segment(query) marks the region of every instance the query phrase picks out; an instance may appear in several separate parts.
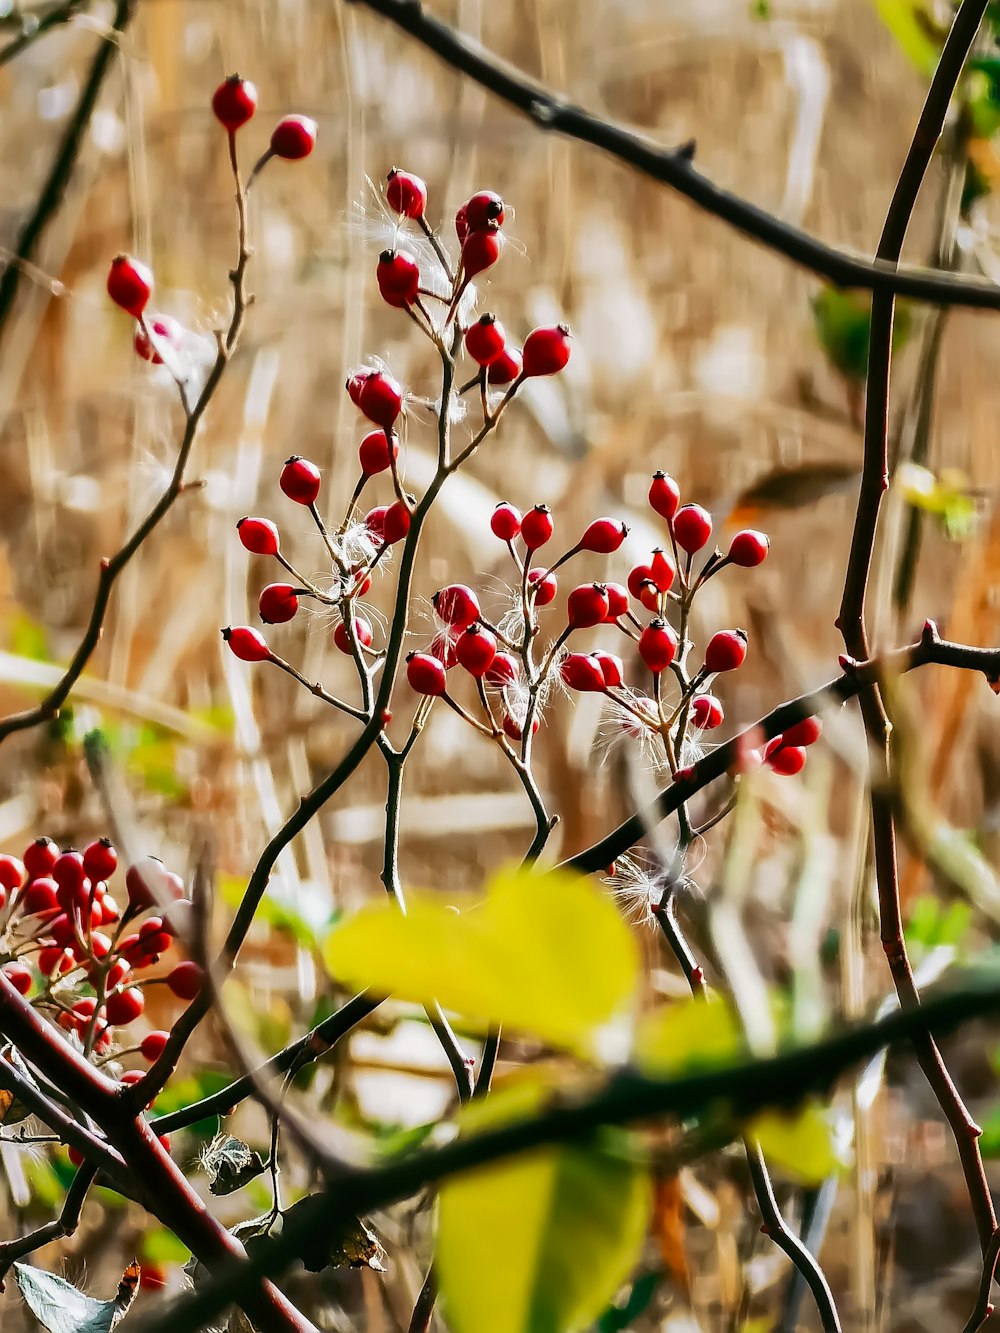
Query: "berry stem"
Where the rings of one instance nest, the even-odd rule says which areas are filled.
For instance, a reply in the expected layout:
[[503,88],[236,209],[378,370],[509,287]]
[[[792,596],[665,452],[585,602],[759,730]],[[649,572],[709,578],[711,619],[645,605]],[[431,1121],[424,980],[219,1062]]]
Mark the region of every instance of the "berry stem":
[[441,265],[449,284],[453,289],[455,281],[455,276],[452,270],[450,260],[436,233],[428,222],[425,215],[421,213],[418,222]]

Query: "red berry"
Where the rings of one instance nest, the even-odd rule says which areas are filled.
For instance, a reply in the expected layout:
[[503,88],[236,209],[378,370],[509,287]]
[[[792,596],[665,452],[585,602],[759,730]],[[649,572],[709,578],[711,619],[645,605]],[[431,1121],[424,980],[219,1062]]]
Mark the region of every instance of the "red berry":
[[345,386],[354,405],[360,407],[361,394],[365,383],[372,372],[366,369],[358,369],[348,377]]
[[467,221],[467,210],[464,204],[457,211],[455,216],[454,223],[457,237],[460,245],[463,245],[468,237],[470,229]]
[[[355,616],[353,620],[354,633],[359,644],[364,647],[370,646],[373,638],[373,632],[371,624],[361,616]],[[333,634],[335,646],[343,653],[350,655],[352,651],[349,634],[345,622],[341,621],[336,627]]]
[[276,583],[265,586],[259,597],[258,609],[261,620],[266,624],[285,623],[293,619],[297,612],[299,604],[297,595],[292,585],[285,583]]
[[533,551],[538,549],[550,540],[553,534],[554,525],[550,509],[546,504],[537,504],[523,516],[521,527],[521,535],[529,551]]
[[695,504],[688,504],[679,509],[673,519],[673,533],[678,546],[686,552],[692,554],[703,548],[711,536],[712,528],[712,518],[705,509]]
[[702,730],[711,730],[721,725],[724,719],[724,712],[721,702],[713,695],[695,695],[691,707],[691,717],[695,727]]
[[270,147],[274,155],[287,160],[299,160],[309,155],[315,146],[317,134],[317,125],[314,119],[300,115],[291,115],[282,119],[276,126],[271,136]]
[[822,722],[820,718],[813,716],[804,719],[786,730],[783,736],[784,743],[794,747],[808,747],[815,743],[819,738],[822,732]]
[[59,848],[52,839],[43,836],[35,840],[25,851],[23,857],[26,872],[31,879],[48,875],[59,854]]
[[104,925],[112,924],[118,920],[120,915],[119,909],[116,901],[110,894],[106,894],[102,899],[100,903],[101,911],[101,924]]
[[279,549],[279,533],[275,523],[263,518],[246,516],[240,519],[236,526],[242,544],[247,551],[260,555],[273,556],[277,554]]
[[145,1077],[145,1071],[135,1070],[130,1070],[123,1073],[119,1081],[123,1085],[127,1087],[135,1086],[140,1083]]
[[402,308],[411,305],[417,299],[420,283],[419,265],[405,252],[388,249],[380,253],[376,271],[376,277],[380,292],[386,303],[394,307]]
[[156,1290],[164,1289],[168,1282],[168,1271],[162,1266],[145,1261],[140,1264],[140,1286],[145,1289]]
[[195,998],[200,992],[203,982],[203,973],[201,968],[195,963],[191,961],[183,961],[175,966],[166,979],[168,987],[175,996],[182,999],[190,1000]]
[[533,594],[535,607],[540,607],[550,604],[557,595],[558,587],[557,576],[540,566],[529,569],[527,577],[527,587],[529,592]]
[[606,586],[599,583],[578,585],[570,592],[567,603],[568,624],[575,629],[589,628],[601,623],[606,619],[609,609],[609,601]]
[[32,981],[32,975],[30,969],[22,964],[15,961],[11,961],[3,965],[2,969],[5,977],[10,983],[22,996],[26,996],[31,989]]
[[603,691],[605,687],[605,679],[601,664],[588,654],[571,652],[563,658],[559,668],[561,677],[569,688],[581,692],[596,692]]
[[85,873],[94,881],[105,881],[111,877],[117,867],[118,859],[117,852],[110,840],[105,837],[89,844],[83,854],[83,864]]
[[106,985],[109,990],[121,985],[131,973],[132,969],[130,964],[126,959],[119,957],[114,962],[108,971],[106,979]]
[[622,686],[624,679],[624,668],[621,658],[614,654],[601,650],[596,650],[589,655],[600,667],[606,688]]
[[365,516],[363,520],[364,525],[373,540],[382,543],[385,539],[385,518],[389,506],[375,506]]
[[641,600],[643,589],[646,584],[652,582],[652,570],[650,564],[641,564],[633,567],[627,577],[628,590],[635,599]]
[[52,868],[51,875],[61,889],[74,891],[80,889],[85,879],[84,863],[82,854],[73,848],[62,853],[56,860]]
[[129,314],[138,319],[146,308],[153,289],[153,275],[149,268],[138,260],[120,253],[112,261],[107,280],[107,291],[112,300]]
[[451,670],[458,662],[456,647],[456,635],[449,627],[445,632],[436,635],[429,646],[427,651],[441,662],[446,670]]
[[480,618],[481,614],[480,603],[474,590],[466,585],[454,584],[438,590],[433,596],[432,600],[435,611],[442,622],[458,629],[464,629]]
[[21,897],[22,912],[27,916],[39,915],[49,912],[57,906],[57,899],[58,887],[53,879],[42,877],[29,882]]
[[393,211],[413,219],[419,219],[424,215],[427,199],[427,190],[425,182],[418,176],[393,167],[388,174],[385,194],[388,206]]
[[529,377],[545,376],[557,373],[563,369],[569,361],[571,336],[569,329],[565,324],[534,329],[525,339],[522,350],[523,366],[523,376]]
[[494,226],[500,227],[504,220],[504,202],[499,195],[491,191],[481,191],[472,195],[463,206],[465,224],[470,232],[482,231]]
[[403,390],[397,381],[385,371],[375,371],[367,374],[360,388],[356,402],[361,410],[370,420],[386,429],[391,429],[402,409],[403,399]]
[[319,470],[312,462],[299,456],[293,455],[284,464],[279,479],[279,485],[284,494],[297,503],[309,506],[314,503],[320,491],[321,479]]
[[69,949],[58,945],[42,948],[38,956],[38,967],[43,976],[49,977],[55,974],[64,974],[72,970],[75,965],[75,960],[73,954]]
[[352,566],[351,573],[356,580],[351,593],[352,596],[364,596],[370,588],[371,584],[371,579],[370,574],[366,572],[367,567],[364,562],[357,562]]
[[470,356],[481,366],[487,366],[494,362],[503,354],[506,344],[506,335],[503,327],[492,314],[487,313],[482,315],[478,321],[470,326],[465,335],[465,347]]
[[[168,315],[159,314],[150,318],[147,322],[154,335],[171,349],[179,347],[183,334],[183,327]],[[140,358],[155,365],[163,364],[163,358],[155,343],[140,325],[136,330],[133,341],[135,351]]]
[[272,655],[265,639],[256,629],[246,626],[226,627],[220,633],[234,655],[241,660],[249,662],[259,662],[269,660]]
[[411,515],[409,509],[400,499],[388,507],[383,518],[383,540],[390,545],[399,542],[405,538],[410,528],[411,522]]
[[504,541],[512,541],[520,534],[522,520],[520,511],[507,502],[501,502],[496,506],[490,521],[491,531],[500,539]]
[[107,997],[104,1009],[108,1023],[113,1026],[127,1026],[142,1013],[144,1006],[143,991],[134,985],[111,992]]
[[648,501],[651,507],[655,512],[668,521],[673,518],[678,509],[680,493],[679,488],[674,479],[661,470],[657,470],[653,475],[648,495]]
[[485,675],[492,664],[497,652],[496,639],[492,632],[477,624],[472,624],[459,635],[455,645],[456,656],[458,663],[477,679]]
[[641,633],[638,642],[638,651],[645,665],[654,673],[660,673],[673,662],[678,646],[677,638],[671,627],[663,619],[656,618]]
[[398,439],[394,432],[389,432],[388,437],[384,430],[378,429],[366,433],[359,445],[359,459],[362,471],[367,476],[373,476],[388,469],[391,465],[392,460],[398,457],[399,447]]
[[629,599],[627,588],[617,583],[607,583],[607,588],[609,603],[609,609],[606,623],[613,623],[626,614],[628,610]]
[[793,776],[801,772],[805,765],[807,757],[805,748],[783,744],[766,757],[766,762],[776,774],[787,776]]
[[676,568],[673,561],[663,548],[655,548],[653,552],[649,567],[649,576],[659,592],[664,593],[669,591],[676,575]]
[[[130,908],[134,911],[140,911],[157,904],[160,898],[167,895],[168,872],[162,862],[157,857],[145,856],[127,869],[125,883]],[[257,634],[253,629],[248,633]]]
[[705,667],[709,674],[737,669],[745,661],[747,650],[747,635],[742,629],[718,631],[709,642],[705,655]]
[[19,888],[24,881],[25,871],[24,865],[19,859],[6,854],[0,856],[0,887],[12,892]]
[[604,554],[609,554],[618,550],[627,536],[628,528],[624,523],[610,518],[600,518],[592,521],[586,529],[578,544],[581,550]]
[[[503,719],[502,726],[506,735],[512,739],[519,741],[523,736],[523,723],[510,714],[506,714]],[[531,731],[533,736],[539,730],[540,720],[537,715],[533,717]]]
[[237,74],[229,75],[218,87],[212,97],[212,109],[216,117],[227,131],[233,133],[250,120],[256,111],[258,99],[255,85]]
[[171,1145],[171,1138],[169,1134],[165,1134],[157,1136],[157,1140],[164,1152],[169,1153]]
[[73,1146],[69,1146],[67,1149],[68,1158],[71,1164],[79,1168],[85,1160],[83,1153]]
[[434,697],[444,694],[447,687],[445,666],[439,658],[429,653],[412,653],[407,658],[407,680],[414,691],[422,695]]
[[523,367],[523,358],[520,349],[512,345],[507,345],[499,357],[489,364],[487,378],[489,384],[502,386],[511,383],[521,375]]
[[496,688],[502,688],[514,685],[520,678],[520,664],[517,658],[504,651],[498,651],[491,665],[484,678],[487,684]]
[[168,1043],[170,1035],[168,1031],[154,1030],[146,1034],[140,1044],[140,1051],[143,1057],[151,1062],[155,1061],[162,1053]]
[[496,263],[502,252],[505,241],[504,235],[498,228],[490,231],[472,231],[462,246],[462,266],[467,278],[471,278],[486,270]]
[[759,531],[748,529],[736,533],[731,541],[728,557],[729,562],[742,567],[751,568],[760,565],[767,556],[771,540],[767,535]]

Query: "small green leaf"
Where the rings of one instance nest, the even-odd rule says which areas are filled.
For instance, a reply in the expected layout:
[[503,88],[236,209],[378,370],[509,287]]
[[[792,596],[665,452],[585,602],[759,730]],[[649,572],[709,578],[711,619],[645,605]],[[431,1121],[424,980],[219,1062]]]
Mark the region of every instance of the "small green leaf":
[[424,1004],[436,999],[449,1011],[538,1036],[551,1044],[593,1054],[595,1032],[626,1006],[636,986],[638,964],[636,944],[611,899],[585,880],[563,872],[541,872],[513,869],[493,877],[484,900],[464,899],[459,912],[439,895],[410,892],[406,917],[389,901],[371,905],[332,932],[324,947],[324,959],[334,978]]
[[19,607],[6,618],[7,640],[11,653],[30,660],[46,662],[51,660],[47,633],[45,627]]
[[58,1276],[22,1263],[14,1263],[16,1280],[26,1305],[47,1333],[109,1333],[124,1317],[131,1305],[138,1287],[137,1276],[134,1266],[125,1272],[116,1297],[109,1301],[99,1301],[86,1295]]
[[163,1227],[152,1227],[144,1236],[141,1245],[141,1256],[150,1263],[159,1265],[172,1264],[184,1264],[190,1259],[190,1251],[173,1232]]
[[[647,1230],[651,1199],[648,1172],[625,1152],[629,1140],[620,1132],[597,1135],[589,1144],[560,1145],[525,1154],[448,1179],[441,1188],[435,1260],[445,1314],[453,1333],[566,1333],[589,1326],[602,1312],[639,1259]],[[489,1102],[466,1108],[462,1116],[463,1134],[535,1113],[558,1086],[551,1077],[534,1071],[495,1091]]]
[[921,73],[929,78],[936,68],[941,42],[931,33],[929,20],[924,7],[913,0],[876,0],[876,8],[880,17],[895,39],[902,52]]
[[[870,296],[826,286],[814,298],[812,305],[815,329],[821,346],[837,370],[849,379],[860,382],[867,376],[871,326],[871,303]],[[900,351],[909,339],[912,328],[912,317],[908,306],[897,304],[893,326],[892,345],[894,351]]]
[[747,1134],[757,1140],[770,1166],[780,1166],[786,1175],[801,1183],[816,1185],[839,1170],[844,1164],[836,1145],[828,1112],[816,1102],[812,1101],[791,1115],[770,1109],[756,1117],[747,1128]]

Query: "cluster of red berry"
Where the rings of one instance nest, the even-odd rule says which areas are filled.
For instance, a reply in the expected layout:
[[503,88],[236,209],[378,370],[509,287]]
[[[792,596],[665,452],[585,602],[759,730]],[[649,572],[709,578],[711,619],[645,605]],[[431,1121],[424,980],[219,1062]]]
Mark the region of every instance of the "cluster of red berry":
[[[124,878],[125,905],[121,907],[108,888],[119,864],[117,851],[108,839],[95,840],[82,851],[60,848],[48,837],[39,837],[26,848],[22,859],[0,854],[0,932],[3,974],[14,988],[69,1035],[88,1056],[121,1053],[111,1030],[130,1026],[144,1012],[144,987],[152,978],[135,975],[153,967],[173,946],[190,906],[182,879],[150,856],[129,867]],[[158,978],[179,998],[191,1001],[201,989],[202,971],[194,962],[184,959]],[[148,1032],[135,1049],[152,1062],[166,1045],[167,1032]],[[123,1082],[135,1082],[142,1075],[125,1073]]]

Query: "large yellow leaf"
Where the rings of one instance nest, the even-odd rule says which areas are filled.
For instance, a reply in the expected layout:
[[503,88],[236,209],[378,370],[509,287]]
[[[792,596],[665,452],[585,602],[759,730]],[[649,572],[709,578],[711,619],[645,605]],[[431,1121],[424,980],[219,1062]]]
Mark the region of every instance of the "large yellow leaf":
[[770,1166],[781,1168],[784,1174],[801,1183],[816,1185],[843,1166],[843,1158],[837,1146],[829,1114],[818,1102],[811,1101],[791,1114],[770,1110],[757,1116],[746,1128],[747,1135],[757,1140]]
[[592,1052],[594,1033],[625,1007],[635,988],[638,969],[636,944],[612,901],[586,880],[566,873],[511,869],[492,879],[482,900],[464,899],[457,910],[438,895],[410,892],[405,916],[389,901],[369,906],[330,933],[323,951],[328,968],[337,980],[423,1003],[436,999],[447,1009],[484,1022],[500,1023],[573,1051]]
[[[648,1223],[651,1195],[647,1170],[626,1152],[629,1140],[619,1131],[603,1133],[588,1144],[559,1145],[526,1154],[449,1179],[442,1187],[439,1206],[436,1264],[445,1316],[453,1333],[566,1333],[589,1326],[609,1302],[640,1257]],[[541,1107],[552,1089],[551,1074],[534,1072],[518,1077],[513,1087],[497,1089],[486,1104],[463,1111],[463,1133],[525,1117]]]
[[726,1002],[713,997],[709,999],[694,998],[665,1005],[644,1017],[636,1037],[635,1060],[645,1072],[661,1076],[686,1073],[702,1068],[713,1068],[737,1062],[747,1052],[738,1017]]

